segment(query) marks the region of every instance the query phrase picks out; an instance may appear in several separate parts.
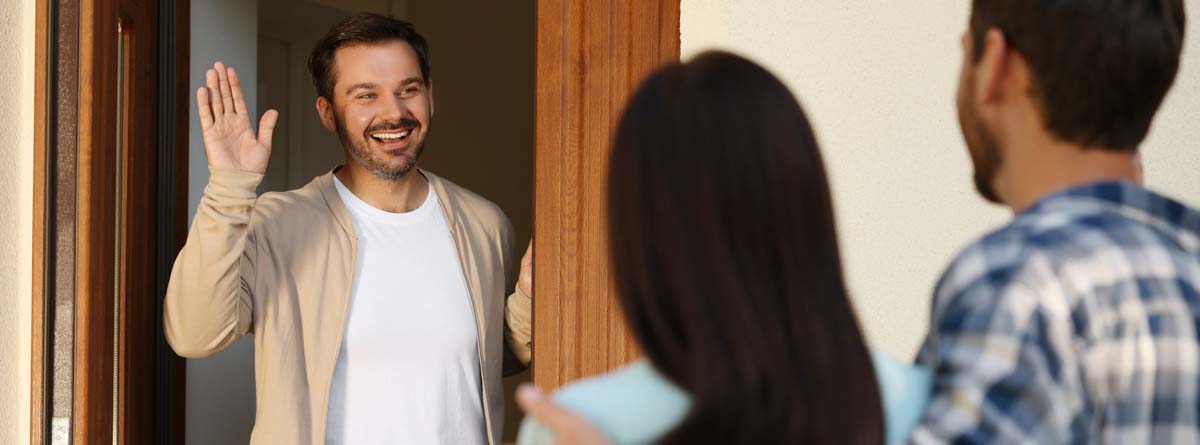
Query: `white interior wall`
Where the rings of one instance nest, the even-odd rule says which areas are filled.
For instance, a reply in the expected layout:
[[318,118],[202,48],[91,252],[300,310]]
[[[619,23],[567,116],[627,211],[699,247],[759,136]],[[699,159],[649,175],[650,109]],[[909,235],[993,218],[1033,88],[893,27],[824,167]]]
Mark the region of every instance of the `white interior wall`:
[[[970,3],[959,0],[931,0],[915,2],[891,2],[848,0],[681,0],[682,57],[713,47],[733,50],[770,68],[799,98],[815,128],[831,177],[848,284],[871,345],[902,358],[912,357],[927,329],[930,298],[936,279],[961,246],[1009,220],[1007,210],[986,204],[974,191],[971,166],[957,126],[954,97],[961,56],[959,39],[967,24]],[[1193,27],[1189,30],[1179,77],[1143,149],[1148,186],[1200,206],[1200,151],[1195,146],[1200,130],[1193,122],[1200,113],[1200,37]],[[1200,11],[1200,0],[1185,0],[1188,11]]]
[[344,152],[336,135],[328,131],[322,126],[315,108],[316,97],[307,66],[307,60],[318,39],[333,26],[350,14],[345,10],[314,2],[292,2],[288,0],[263,0],[259,7],[264,10],[271,9],[278,12],[269,15],[263,14],[259,20],[258,41],[261,62],[258,77],[259,99],[265,108],[276,108],[281,114],[276,128],[275,147],[264,181],[260,186],[260,192],[289,190],[301,187],[318,175],[323,174],[344,161]]
[[5,29],[6,37],[0,40],[0,136],[0,188],[0,252],[5,252],[0,257],[0,443],[7,444],[27,443],[29,436],[30,380],[31,354],[32,216],[33,154],[35,1],[31,0],[9,0],[0,9],[0,29]]
[[[197,111],[194,90],[205,84],[205,71],[219,60],[236,68],[243,83],[248,110],[255,116],[252,125],[257,125],[256,84],[253,80],[257,78],[257,0],[191,0],[190,76],[189,143],[189,222],[193,216],[209,176]],[[253,338],[247,337],[236,342],[226,350],[207,358],[187,360],[186,381],[186,408],[185,431],[187,443],[197,445],[247,443],[254,420],[254,395]]]

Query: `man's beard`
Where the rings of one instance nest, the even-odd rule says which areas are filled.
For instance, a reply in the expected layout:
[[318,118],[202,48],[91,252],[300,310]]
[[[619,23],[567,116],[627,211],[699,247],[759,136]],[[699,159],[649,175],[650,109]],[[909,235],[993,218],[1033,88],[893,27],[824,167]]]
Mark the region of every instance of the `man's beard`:
[[1003,203],[993,184],[1002,163],[1002,157],[994,134],[979,120],[977,109],[969,97],[968,91],[974,91],[974,78],[972,74],[966,81],[965,90],[960,90],[957,100],[957,109],[960,126],[974,169],[973,178],[975,186],[979,194],[987,201],[998,204]]
[[[359,138],[351,138],[342,118],[335,112],[334,117],[338,138],[349,154],[368,171],[381,180],[392,182],[402,181],[416,165],[423,151],[426,135],[417,136],[421,126],[418,121],[406,117],[395,121],[384,122],[368,127]],[[396,151],[406,150],[410,151],[410,156],[400,165],[390,165],[370,148],[370,134],[383,131],[404,129],[411,128],[409,146]]]

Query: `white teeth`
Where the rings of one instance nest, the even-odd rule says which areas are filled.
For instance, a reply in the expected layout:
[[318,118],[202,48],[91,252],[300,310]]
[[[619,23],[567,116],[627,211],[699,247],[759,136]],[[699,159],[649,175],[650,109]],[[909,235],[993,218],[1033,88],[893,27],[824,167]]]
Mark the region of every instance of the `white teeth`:
[[372,136],[379,139],[397,139],[402,138],[408,135],[412,130],[406,130],[399,133],[381,133],[373,134]]

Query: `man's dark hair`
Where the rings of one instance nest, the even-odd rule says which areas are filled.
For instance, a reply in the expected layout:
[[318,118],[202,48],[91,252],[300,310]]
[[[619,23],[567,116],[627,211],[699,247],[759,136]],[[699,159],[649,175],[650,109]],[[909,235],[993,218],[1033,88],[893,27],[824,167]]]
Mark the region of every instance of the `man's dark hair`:
[[780,80],[755,63],[726,52],[706,52],[685,64],[669,64],[648,77],[626,107],[614,137],[608,180],[609,251],[617,294],[631,331],[653,366],[688,393],[693,403],[689,415],[677,428],[656,441],[665,445],[746,444],[830,445],[883,444],[884,423],[881,399],[869,353],[844,284],[830,190],[817,142],[801,107]]
[[1034,95],[1043,111],[1046,128],[1061,139],[1075,143],[1121,150],[1135,150],[1147,134],[1154,116],[1176,76],[1184,34],[1185,16],[1183,0],[973,0],[970,29],[976,63],[982,54],[985,34],[990,27],[1001,30],[1009,46],[1024,56],[1032,70]]
[[352,45],[385,43],[395,41],[407,42],[416,52],[424,83],[429,83],[431,70],[429,51],[425,38],[418,33],[412,23],[376,13],[358,13],[347,18],[340,22],[327,32],[316,44],[310,56],[308,63],[310,73],[317,95],[332,100],[336,73],[333,66],[335,53],[338,49]]

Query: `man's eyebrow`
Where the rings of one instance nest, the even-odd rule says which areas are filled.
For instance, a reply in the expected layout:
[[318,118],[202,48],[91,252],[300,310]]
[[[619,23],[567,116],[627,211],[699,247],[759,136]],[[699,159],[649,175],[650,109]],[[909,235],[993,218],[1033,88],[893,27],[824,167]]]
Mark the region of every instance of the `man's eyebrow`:
[[364,82],[362,83],[354,84],[347,88],[346,93],[350,94],[359,89],[372,89],[377,87],[378,85],[374,83],[368,82]]
[[[352,85],[346,89],[346,94],[349,95],[360,89],[374,89],[379,87],[378,83],[370,82],[363,82]],[[413,76],[405,79],[400,82],[400,85],[408,85],[416,83],[424,83],[423,77],[418,76]]]

